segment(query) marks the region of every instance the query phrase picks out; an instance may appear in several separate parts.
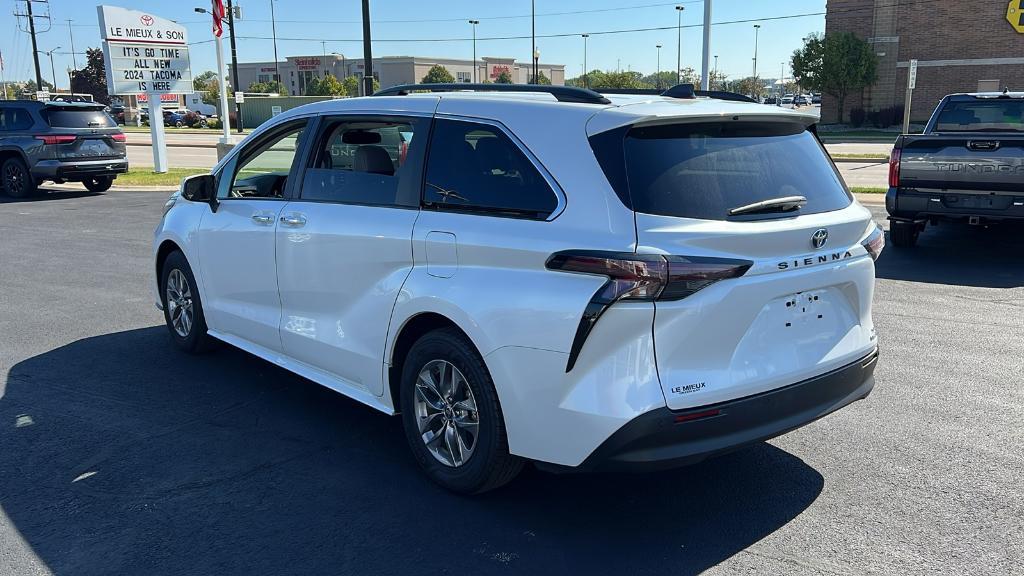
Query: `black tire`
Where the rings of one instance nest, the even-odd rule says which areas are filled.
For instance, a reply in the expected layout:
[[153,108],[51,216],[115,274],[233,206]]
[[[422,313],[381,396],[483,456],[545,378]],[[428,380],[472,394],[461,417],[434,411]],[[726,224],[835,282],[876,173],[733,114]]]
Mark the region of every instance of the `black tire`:
[[5,160],[0,167],[0,183],[8,196],[15,198],[24,198],[35,194],[37,190],[37,185],[26,165],[20,158],[15,157]]
[[915,246],[920,232],[920,228],[917,224],[897,221],[890,221],[890,238],[894,246],[898,248],[911,248]]
[[115,178],[111,176],[101,176],[98,177],[87,179],[82,182],[85,187],[90,191],[95,193],[104,192],[110,189]]
[[174,127],[178,128],[182,128],[183,127],[183,123],[180,121],[176,121],[174,125]]
[[[433,481],[450,491],[466,494],[480,493],[500,487],[513,479],[523,467],[523,460],[509,453],[503,416],[493,382],[482,359],[471,342],[456,328],[444,328],[427,333],[414,344],[405,359],[401,380],[401,407],[403,423],[407,439],[416,461]],[[429,451],[419,430],[419,420],[414,403],[418,375],[427,365],[436,360],[447,361],[461,372],[473,395],[477,409],[476,419],[478,432],[470,456],[461,466],[453,467],[441,462]]]
[[[162,267],[160,279],[160,295],[164,310],[165,323],[169,331],[171,338],[176,346],[189,353],[201,353],[211,349],[214,339],[207,334],[207,329],[200,296],[192,271],[183,253],[179,251],[174,251],[168,255]],[[172,319],[172,311],[168,299],[168,284],[171,274],[179,271],[186,282],[188,290],[187,298],[191,305],[192,316],[189,328],[184,335],[179,333]],[[179,308],[179,304],[174,307]]]

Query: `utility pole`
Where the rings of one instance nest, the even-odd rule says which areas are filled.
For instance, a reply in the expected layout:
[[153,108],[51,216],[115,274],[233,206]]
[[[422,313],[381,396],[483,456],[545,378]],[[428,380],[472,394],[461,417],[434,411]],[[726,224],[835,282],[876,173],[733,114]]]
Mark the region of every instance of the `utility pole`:
[[677,11],[677,65],[677,84],[682,83],[681,72],[681,18],[685,7],[680,5],[676,5],[675,8]]
[[581,34],[584,41],[584,58],[583,60],[584,66],[583,83],[585,88],[589,88],[588,78],[587,57],[587,39],[589,38],[589,34]]
[[363,37],[364,49],[364,67],[363,88],[364,96],[369,96],[373,94],[372,53],[371,37],[369,3],[369,0],[362,0]]
[[473,37],[473,83],[477,83],[477,77],[478,69],[477,65],[476,46],[476,27],[480,22],[477,20],[468,20],[468,23],[472,25]]
[[714,58],[714,66],[713,79],[717,80],[718,76],[718,63],[719,55],[715,55]]
[[[228,21],[230,38],[230,45],[232,64],[233,87],[235,92],[239,92],[239,85],[237,56],[235,32],[234,9],[232,0],[227,0]],[[243,123],[241,109],[241,105],[236,97],[235,105],[236,111],[237,131],[240,135],[243,131]]]
[[704,0],[704,14],[703,37],[702,65],[701,76],[701,86],[703,90],[709,90],[710,82],[709,72],[710,66],[710,53],[711,31],[712,9],[712,0]]
[[279,84],[279,88],[283,88],[284,85],[280,75],[277,46],[276,35],[276,22],[274,6],[275,0],[270,0],[270,5],[272,20],[272,27],[273,47],[275,66],[275,79]]
[[3,62],[2,51],[0,51],[0,83],[3,87],[3,99],[6,100],[8,99],[7,85],[4,72],[5,72],[5,68]]
[[31,40],[35,73],[36,80],[37,92],[43,90],[42,79],[38,55],[38,51],[34,18],[32,8],[32,0],[25,0],[27,11],[27,15]]

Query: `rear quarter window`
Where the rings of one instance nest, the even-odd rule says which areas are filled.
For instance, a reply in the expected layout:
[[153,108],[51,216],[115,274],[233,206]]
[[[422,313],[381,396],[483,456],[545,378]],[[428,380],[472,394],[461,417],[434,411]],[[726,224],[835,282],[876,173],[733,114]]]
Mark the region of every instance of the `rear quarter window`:
[[49,125],[55,128],[110,128],[118,126],[104,110],[76,109],[63,109],[58,108],[45,110],[43,114]]
[[[649,214],[711,220],[741,220],[786,217],[839,210],[848,206],[852,199],[825,151],[815,137],[801,125],[781,122],[760,123],[718,122],[632,127],[621,140],[623,168],[611,165],[609,159],[616,155],[594,149],[613,186],[626,187],[627,191],[617,190],[635,211]],[[731,209],[767,200],[791,196],[804,196],[808,202],[797,211],[728,216]],[[593,137],[591,145],[610,146],[609,138]]]

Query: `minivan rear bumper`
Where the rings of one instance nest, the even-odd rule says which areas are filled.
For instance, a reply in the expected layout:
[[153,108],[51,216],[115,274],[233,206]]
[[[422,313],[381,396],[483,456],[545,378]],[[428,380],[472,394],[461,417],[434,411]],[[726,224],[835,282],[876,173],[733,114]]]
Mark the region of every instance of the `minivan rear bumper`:
[[697,462],[703,459],[775,437],[803,426],[867,396],[874,386],[873,372],[879,355],[877,349],[853,363],[822,375],[777,389],[735,400],[678,411],[662,408],[648,412],[632,420],[607,439],[579,467],[563,469],[559,471],[645,471],[671,468]]

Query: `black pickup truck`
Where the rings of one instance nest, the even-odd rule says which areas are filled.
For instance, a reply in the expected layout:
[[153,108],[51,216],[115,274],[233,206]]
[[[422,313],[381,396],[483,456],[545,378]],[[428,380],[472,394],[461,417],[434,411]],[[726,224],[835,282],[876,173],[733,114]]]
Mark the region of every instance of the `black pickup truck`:
[[889,215],[891,241],[897,247],[912,247],[928,222],[934,224],[941,220],[961,221],[976,225],[1015,219],[1024,221],[1024,92],[1004,92],[998,93],[955,94],[944,97],[933,113],[923,134],[901,135],[896,142],[890,158],[888,191],[886,197],[886,207]]

